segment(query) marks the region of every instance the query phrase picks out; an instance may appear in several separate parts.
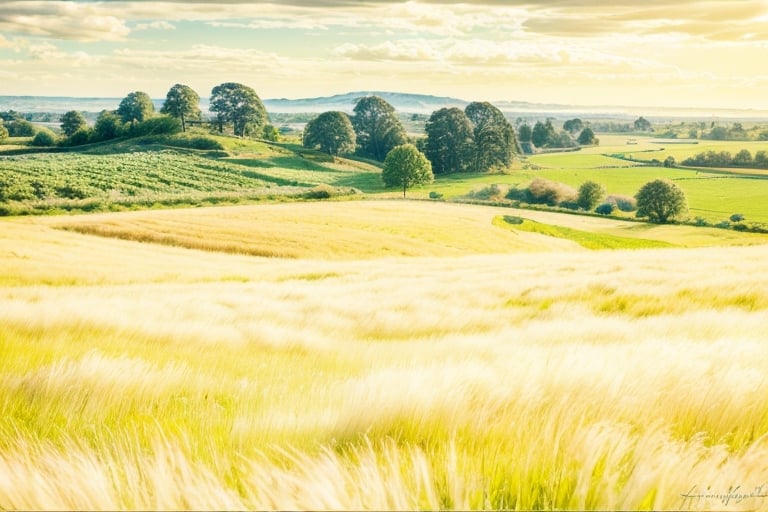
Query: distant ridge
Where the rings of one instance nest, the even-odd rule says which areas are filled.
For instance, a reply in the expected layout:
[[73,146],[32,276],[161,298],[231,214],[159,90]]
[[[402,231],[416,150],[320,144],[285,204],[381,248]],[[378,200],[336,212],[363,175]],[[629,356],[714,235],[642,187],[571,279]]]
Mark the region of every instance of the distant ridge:
[[[684,119],[706,121],[717,119],[722,121],[745,119],[768,120],[768,110],[749,109],[658,107],[618,106],[614,105],[590,106],[503,100],[488,100],[509,116],[530,119],[582,117],[631,120],[643,115],[654,120]],[[452,97],[381,91],[355,91],[331,96],[295,99],[277,98],[263,100],[267,111],[273,113],[317,113],[333,110],[351,113],[358,98],[374,95],[381,97],[402,113],[430,114],[440,108],[449,107],[465,108],[469,101]],[[24,113],[49,113],[58,114],[73,110],[96,113],[105,110],[116,110],[122,98],[35,96],[0,96],[0,112],[13,110]],[[209,99],[203,96],[199,103],[204,113],[208,113]],[[161,109],[164,99],[152,99],[157,111]]]
[[331,110],[336,110],[351,113],[358,99],[368,96],[379,96],[398,110],[407,112],[428,114],[443,107],[465,107],[469,102],[461,99],[428,95],[378,91],[357,91],[325,97],[298,99],[268,99],[263,101],[268,111],[291,113],[304,112],[321,112]]

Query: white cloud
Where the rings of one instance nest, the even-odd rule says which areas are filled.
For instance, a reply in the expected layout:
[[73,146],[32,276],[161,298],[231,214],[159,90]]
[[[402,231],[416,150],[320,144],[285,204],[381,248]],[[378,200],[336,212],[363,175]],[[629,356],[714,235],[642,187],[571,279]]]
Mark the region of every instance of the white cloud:
[[157,21],[149,23],[140,23],[135,26],[134,30],[138,31],[147,30],[176,30],[176,27],[172,24],[166,21]]

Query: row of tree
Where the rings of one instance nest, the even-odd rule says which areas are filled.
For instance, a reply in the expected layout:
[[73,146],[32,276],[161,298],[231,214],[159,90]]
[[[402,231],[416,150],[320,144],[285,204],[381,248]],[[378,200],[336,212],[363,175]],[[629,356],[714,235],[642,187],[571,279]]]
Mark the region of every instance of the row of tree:
[[324,112],[306,124],[303,135],[303,145],[335,155],[353,153],[382,162],[394,148],[410,142],[428,158],[434,173],[479,172],[495,167],[507,167],[518,150],[514,130],[501,111],[488,102],[472,102],[463,110],[456,108],[443,108],[432,113],[425,125],[426,137],[413,141],[408,136],[392,105],[376,95],[358,99],[351,116],[339,111]]
[[683,165],[690,166],[713,167],[741,167],[768,168],[768,153],[764,150],[756,151],[754,157],[748,149],[742,149],[734,155],[727,151],[723,151],[717,152],[712,150],[700,153],[683,161]]

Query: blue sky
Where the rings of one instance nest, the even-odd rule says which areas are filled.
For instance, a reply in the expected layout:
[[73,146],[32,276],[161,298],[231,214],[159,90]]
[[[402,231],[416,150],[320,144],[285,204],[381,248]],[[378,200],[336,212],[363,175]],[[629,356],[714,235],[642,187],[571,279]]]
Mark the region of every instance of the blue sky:
[[510,100],[575,104],[745,108],[768,109],[768,2],[764,0],[597,1],[569,0],[452,2],[439,0],[415,2],[322,0],[192,2],[170,1],[3,0],[0,4],[0,95],[122,96],[137,89],[161,98],[174,83],[187,84],[206,97],[217,83],[236,81],[252,86],[262,98],[323,96],[357,90],[384,90],[453,96],[469,100]]

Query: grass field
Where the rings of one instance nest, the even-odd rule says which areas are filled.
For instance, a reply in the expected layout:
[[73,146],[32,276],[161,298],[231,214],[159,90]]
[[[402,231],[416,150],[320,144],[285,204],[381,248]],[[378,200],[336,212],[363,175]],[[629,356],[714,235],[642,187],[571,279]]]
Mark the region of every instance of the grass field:
[[[723,246],[765,242],[765,237],[684,226],[652,226],[609,219],[425,202],[308,203],[0,220],[0,500],[0,509],[641,509],[750,510],[766,508],[764,486],[768,468],[768,348],[765,337],[768,303],[765,246]],[[567,231],[544,234],[494,226],[495,217],[512,214],[550,227],[704,247],[595,251],[580,246]],[[290,258],[248,256],[242,247],[291,250]],[[201,251],[181,242],[190,230],[209,243]]]

